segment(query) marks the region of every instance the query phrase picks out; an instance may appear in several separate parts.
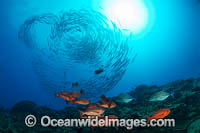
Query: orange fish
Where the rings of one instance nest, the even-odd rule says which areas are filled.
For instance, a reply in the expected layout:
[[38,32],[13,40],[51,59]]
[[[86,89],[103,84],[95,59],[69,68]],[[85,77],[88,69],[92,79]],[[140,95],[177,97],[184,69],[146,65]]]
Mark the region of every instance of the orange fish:
[[86,110],[90,110],[91,109],[101,107],[97,104],[93,104],[89,105],[89,106],[84,109]]
[[71,93],[66,91],[56,94],[57,97],[61,97],[68,101],[71,101],[76,100],[76,97],[79,97],[81,93],[82,94],[85,92],[81,89],[80,91],[75,91]]
[[79,97],[80,95],[84,93],[85,92],[81,89],[80,91],[75,91],[71,93],[71,96],[75,97]]
[[66,95],[66,93],[61,93],[63,92],[56,94],[57,97],[61,97],[68,101],[72,101],[76,99],[75,98],[69,95]]
[[112,108],[116,107],[116,103],[112,102],[112,99],[110,99],[112,98],[108,99],[104,96],[106,95],[102,95],[101,98],[101,100],[103,104],[99,104],[99,106],[106,108]]
[[151,122],[150,121],[150,120],[155,119],[162,119],[169,115],[171,111],[168,109],[161,109],[159,110],[152,115],[151,117],[147,115],[147,123]]
[[107,104],[108,102],[108,101],[105,96],[106,95],[102,95],[101,98],[102,103]]
[[106,108],[112,108],[116,107],[116,103],[112,102],[110,103],[112,104],[103,104],[105,103],[101,104],[97,104],[101,107]]
[[79,111],[79,112],[81,116],[85,115],[90,116],[99,116],[104,113],[104,109],[100,108],[94,108],[89,110],[83,111]]
[[78,104],[85,105],[90,104],[90,101],[87,99],[75,99],[77,100],[69,101],[69,103],[74,104]]
[[66,91],[60,93],[63,95],[71,95],[71,93]]

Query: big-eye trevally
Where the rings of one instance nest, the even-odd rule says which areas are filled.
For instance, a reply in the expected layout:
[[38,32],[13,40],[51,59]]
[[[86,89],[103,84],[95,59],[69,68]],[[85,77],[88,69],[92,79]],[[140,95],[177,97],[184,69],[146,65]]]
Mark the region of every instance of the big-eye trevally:
[[173,93],[170,94],[170,93],[164,91],[161,91],[154,93],[150,98],[149,102],[150,101],[163,101],[169,97],[169,96],[173,96]]
[[122,103],[127,103],[133,100],[133,97],[128,94],[124,93],[120,93],[114,100],[117,102]]

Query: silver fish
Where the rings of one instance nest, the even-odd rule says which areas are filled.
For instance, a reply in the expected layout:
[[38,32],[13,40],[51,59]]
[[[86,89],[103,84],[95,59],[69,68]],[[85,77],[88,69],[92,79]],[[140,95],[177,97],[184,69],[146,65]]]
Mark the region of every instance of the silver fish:
[[117,102],[122,103],[127,103],[133,100],[133,97],[128,94],[124,93],[120,93],[114,100]]
[[174,95],[164,91],[159,91],[161,92],[157,92],[155,93],[151,96],[149,101],[163,101],[169,97],[170,95]]

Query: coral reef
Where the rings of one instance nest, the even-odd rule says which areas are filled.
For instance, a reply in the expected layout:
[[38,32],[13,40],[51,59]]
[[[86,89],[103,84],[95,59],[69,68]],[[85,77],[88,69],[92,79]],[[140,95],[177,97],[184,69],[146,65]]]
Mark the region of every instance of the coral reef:
[[[152,128],[148,128],[136,127],[131,130],[127,130],[126,128],[110,128],[102,127],[104,128],[97,127],[93,128],[71,127],[54,127],[44,128],[38,123],[35,127],[31,128],[26,127],[24,123],[24,119],[27,114],[32,114],[36,116],[38,120],[43,116],[46,115],[50,116],[52,118],[60,118],[64,119],[71,118],[81,118],[78,111],[82,107],[67,107],[61,110],[54,110],[44,106],[38,106],[34,103],[30,101],[23,101],[16,104],[9,110],[7,110],[0,106],[0,132],[56,132],[68,132],[66,133],[80,132],[84,133],[91,132],[123,132],[146,133],[183,133],[195,133],[200,131],[200,118],[199,114],[200,110],[200,78],[195,79],[180,80],[161,86],[150,86],[142,85],[135,88],[128,94],[137,98],[128,103],[117,103],[117,107],[112,109],[106,109],[104,115],[115,115],[119,118],[123,118],[128,119],[128,118],[135,119],[139,119],[146,118],[146,115],[152,115],[156,111],[162,108],[167,108],[171,110],[170,115],[166,118],[175,119],[176,121],[176,126],[169,128],[157,128],[159,127]],[[150,102],[149,99],[153,93],[161,91],[172,92],[175,94],[173,96],[169,96],[165,101],[157,102]]]

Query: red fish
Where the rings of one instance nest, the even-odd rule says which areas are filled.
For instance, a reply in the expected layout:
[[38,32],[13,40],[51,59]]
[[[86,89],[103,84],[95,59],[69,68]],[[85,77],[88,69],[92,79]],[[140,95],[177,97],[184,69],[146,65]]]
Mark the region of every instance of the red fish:
[[61,97],[68,101],[72,101],[77,99],[75,98],[81,96],[79,95],[84,93],[85,92],[81,89],[80,91],[75,91],[71,93],[72,92],[68,92],[66,91],[56,94],[57,97]]
[[116,103],[112,102],[109,104],[103,104],[105,103],[101,104],[97,104],[101,107],[106,108],[112,108],[116,107]]
[[105,104],[109,102],[107,100],[104,94],[103,96],[102,94],[101,99],[102,103],[106,103]]
[[97,104],[93,104],[89,105],[89,106],[84,109],[86,110],[90,110],[91,109],[101,107]]
[[107,99],[104,94],[103,96],[102,94],[101,99],[101,100],[103,104],[99,104],[99,106],[106,108],[112,108],[116,107],[116,103],[113,102],[111,98]]
[[75,97],[79,97],[80,95],[84,93],[85,92],[81,89],[80,91],[75,91],[71,93],[71,96]]
[[150,120],[155,119],[162,119],[169,115],[171,111],[168,109],[161,109],[159,110],[152,115],[151,117],[147,115],[147,123],[151,122],[150,121]]
[[68,95],[65,93],[61,93],[63,92],[56,94],[57,97],[61,97],[68,101],[72,101],[75,100],[75,97],[73,97],[69,95]]
[[103,114],[104,113],[104,109],[100,108],[94,108],[89,110],[83,111],[79,111],[79,112],[81,116],[85,115],[90,116],[99,116]]
[[85,105],[90,104],[90,101],[87,99],[75,99],[77,100],[69,101],[69,103],[74,104],[78,104]]

